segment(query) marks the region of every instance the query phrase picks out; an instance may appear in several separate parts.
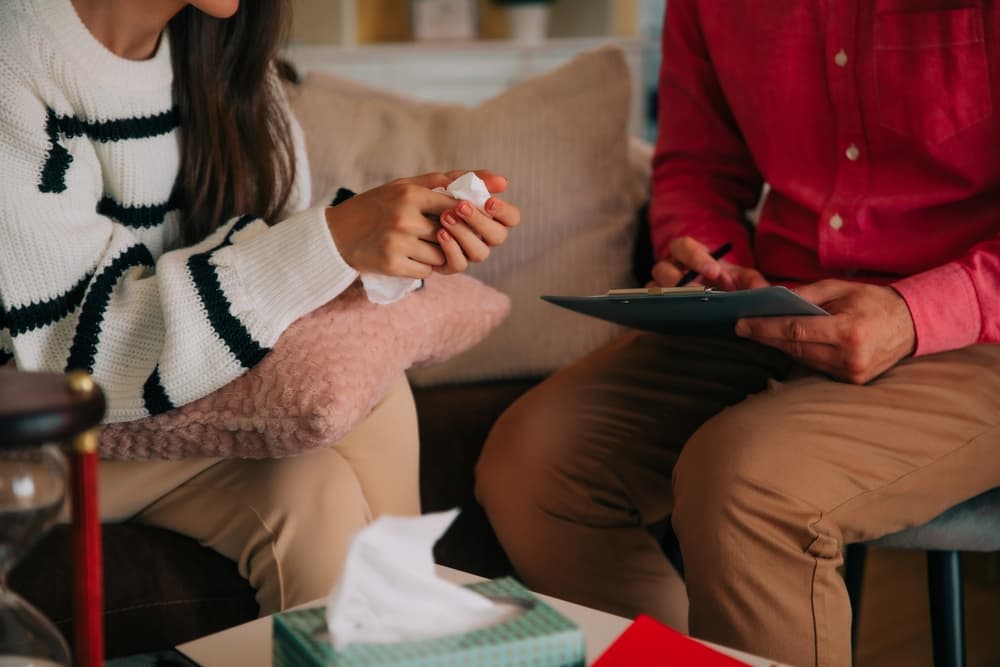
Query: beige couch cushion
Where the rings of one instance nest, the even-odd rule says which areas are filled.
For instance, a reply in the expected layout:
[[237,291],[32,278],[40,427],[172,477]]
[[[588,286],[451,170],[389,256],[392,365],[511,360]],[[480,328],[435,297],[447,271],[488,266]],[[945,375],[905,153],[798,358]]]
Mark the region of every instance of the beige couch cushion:
[[431,171],[486,168],[508,177],[511,186],[504,196],[522,208],[523,222],[485,263],[471,267],[468,273],[510,295],[512,314],[483,343],[443,364],[411,371],[411,380],[420,385],[545,375],[611,339],[621,331],[616,326],[556,308],[538,299],[540,294],[592,294],[631,284],[631,256],[636,229],[635,212],[647,194],[648,154],[630,167],[627,127],[629,115],[629,73],[623,52],[615,47],[604,47],[579,56],[558,69],[520,83],[474,108],[421,102],[322,73],[312,73],[288,96],[305,132],[317,201],[342,186],[360,192],[392,179]]

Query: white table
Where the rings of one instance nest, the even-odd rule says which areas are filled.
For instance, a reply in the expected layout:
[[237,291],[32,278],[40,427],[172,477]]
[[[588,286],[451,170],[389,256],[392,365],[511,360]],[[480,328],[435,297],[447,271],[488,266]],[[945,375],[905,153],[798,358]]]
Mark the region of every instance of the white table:
[[[270,667],[272,655],[272,622],[270,617],[265,617],[205,637],[179,646],[176,649],[204,667]],[[549,604],[579,625],[584,632],[587,664],[591,663],[630,625],[630,620],[544,595],[539,595]],[[738,651],[710,644],[714,648],[745,662],[753,667],[779,667],[773,662]],[[442,566],[437,566],[439,576],[459,584],[483,581],[481,577]]]

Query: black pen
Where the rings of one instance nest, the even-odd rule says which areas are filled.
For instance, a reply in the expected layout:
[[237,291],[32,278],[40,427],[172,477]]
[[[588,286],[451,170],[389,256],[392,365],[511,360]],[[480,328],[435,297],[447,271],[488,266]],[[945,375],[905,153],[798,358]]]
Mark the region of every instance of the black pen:
[[[688,270],[680,279],[675,286],[679,287],[686,285],[695,279],[700,275],[698,271],[692,270]],[[711,253],[711,256],[718,261],[732,249],[732,243],[727,242]]]

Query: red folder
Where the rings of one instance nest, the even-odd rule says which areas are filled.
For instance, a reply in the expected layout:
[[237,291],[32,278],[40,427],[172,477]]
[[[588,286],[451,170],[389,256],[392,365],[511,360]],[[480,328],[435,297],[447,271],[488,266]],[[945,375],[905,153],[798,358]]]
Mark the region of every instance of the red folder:
[[678,666],[717,667],[747,667],[744,663],[721,653],[672,629],[648,616],[640,615],[608,648],[593,664],[593,667],[655,667]]

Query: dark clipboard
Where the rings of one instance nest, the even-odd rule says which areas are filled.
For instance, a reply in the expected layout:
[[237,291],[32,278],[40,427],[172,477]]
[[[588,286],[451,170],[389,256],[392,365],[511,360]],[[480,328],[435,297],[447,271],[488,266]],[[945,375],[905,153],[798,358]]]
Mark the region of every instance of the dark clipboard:
[[541,295],[543,300],[580,313],[620,324],[631,328],[667,334],[684,335],[732,335],[736,321],[744,317],[829,315],[825,310],[803,299],[794,292],[782,286],[775,286],[728,292],[695,287],[611,290],[608,294],[593,296],[573,296]]

